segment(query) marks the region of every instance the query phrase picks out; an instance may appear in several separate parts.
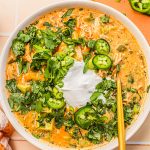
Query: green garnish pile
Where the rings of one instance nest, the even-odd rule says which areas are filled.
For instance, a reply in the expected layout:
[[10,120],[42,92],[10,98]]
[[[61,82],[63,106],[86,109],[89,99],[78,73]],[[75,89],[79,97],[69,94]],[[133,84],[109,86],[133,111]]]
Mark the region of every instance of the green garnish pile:
[[[6,87],[10,93],[9,102],[11,108],[13,112],[19,112],[23,114],[27,113],[30,111],[36,111],[39,115],[37,122],[39,123],[39,128],[46,128],[54,118],[56,128],[60,128],[64,125],[66,131],[70,134],[72,138],[79,140],[80,138],[84,138],[96,144],[106,141],[108,141],[117,136],[117,127],[116,84],[114,80],[107,80],[105,77],[102,82],[97,84],[94,92],[91,96],[89,102],[84,106],[75,111],[73,107],[69,106],[69,111],[66,111],[66,103],[61,90],[59,89],[63,87],[63,79],[75,61],[73,57],[75,53],[75,48],[79,45],[82,47],[86,46],[90,49],[89,53],[83,54],[85,65],[83,72],[86,73],[88,69],[92,69],[96,71],[103,70],[109,73],[113,64],[111,58],[108,56],[111,49],[109,43],[104,39],[92,40],[88,40],[84,37],[80,37],[77,39],[72,39],[72,33],[74,32],[76,24],[76,18],[70,17],[74,9],[70,8],[62,17],[62,22],[67,16],[69,20],[64,22],[64,28],[55,27],[48,22],[42,24],[47,28],[42,30],[37,28],[36,24],[32,24],[24,30],[20,31],[12,43],[12,51],[15,56],[15,60],[8,63],[18,62],[19,74],[22,75],[30,71],[37,72],[44,75],[44,81],[38,81],[34,80],[28,81],[28,86],[24,85],[20,87],[18,84],[16,79],[11,79],[6,81]],[[136,95],[131,102],[124,106],[125,124],[129,125],[133,119],[135,114],[139,112],[140,107],[137,98],[138,92],[134,89],[129,88],[123,90],[123,98],[125,98],[127,93],[131,92]],[[28,43],[30,47],[30,52],[34,51],[34,55],[32,57],[32,62],[26,61],[22,58],[25,54],[25,47]],[[109,23],[110,18],[106,14],[100,18],[101,23],[105,24]],[[63,41],[66,45],[62,52],[57,52],[58,48]],[[87,21],[94,22],[94,17],[91,13]],[[134,81],[133,77],[129,77],[129,81],[132,85]],[[82,134],[81,129],[87,130],[86,134]],[[94,59],[92,56],[94,53]]]

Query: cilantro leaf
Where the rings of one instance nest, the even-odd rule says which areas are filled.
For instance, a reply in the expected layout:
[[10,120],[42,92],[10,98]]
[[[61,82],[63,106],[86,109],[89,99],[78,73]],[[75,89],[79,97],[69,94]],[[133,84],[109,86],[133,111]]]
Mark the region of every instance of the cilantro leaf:
[[8,92],[13,92],[14,93],[19,92],[19,90],[16,85],[16,80],[14,79],[9,79],[11,80],[6,80],[6,88],[10,91]]
[[70,19],[66,22],[64,22],[65,25],[71,28],[74,28],[76,25],[76,19],[72,18]]
[[11,47],[13,52],[17,58],[18,55],[19,56],[24,55],[25,51],[25,44],[23,42],[16,39],[14,41],[13,39],[12,47]]
[[71,8],[69,9],[65,12],[61,18],[65,18],[71,15],[74,9],[75,8]]
[[109,23],[110,19],[110,17],[109,16],[105,14],[106,15],[104,15],[100,17],[100,21],[105,24],[108,23]]

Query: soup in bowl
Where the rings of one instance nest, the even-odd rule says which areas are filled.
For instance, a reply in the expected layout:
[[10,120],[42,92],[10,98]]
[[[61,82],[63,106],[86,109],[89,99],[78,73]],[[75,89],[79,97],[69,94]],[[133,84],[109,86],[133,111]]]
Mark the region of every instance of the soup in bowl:
[[[138,44],[137,40],[126,26],[123,24],[112,15],[99,9],[94,8],[89,8],[85,5],[81,6],[65,8],[63,7],[48,11],[16,32],[16,36],[12,38],[12,41],[9,46],[8,54],[5,71],[5,84],[6,90],[6,94],[11,111],[21,126],[40,143],[44,143],[62,148],[89,148],[104,147],[110,143],[114,142],[118,134],[117,127],[117,122],[116,77],[120,76],[122,84],[122,93],[124,113],[125,127],[131,129],[133,125],[137,122],[143,110],[148,90],[148,64],[142,47]],[[149,110],[145,108],[145,118]],[[113,146],[110,144],[109,148],[113,148]],[[53,148],[49,146],[49,149]],[[94,5],[91,1],[90,3]]]

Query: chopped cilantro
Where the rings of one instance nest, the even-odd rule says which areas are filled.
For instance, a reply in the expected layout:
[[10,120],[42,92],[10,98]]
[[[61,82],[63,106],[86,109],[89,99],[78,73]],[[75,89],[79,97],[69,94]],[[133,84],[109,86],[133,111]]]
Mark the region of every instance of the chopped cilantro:
[[6,80],[6,87],[9,91],[10,92],[15,93],[19,92],[19,90],[16,85],[16,80],[14,79],[9,79],[11,80]]
[[147,88],[147,93],[148,93],[150,89],[150,85],[148,85]]
[[92,49],[94,48],[95,44],[96,41],[94,40],[89,40],[87,44],[88,47]]
[[132,75],[130,74],[128,77],[128,83],[134,84],[132,83],[134,83],[134,79]]
[[105,23],[103,24],[109,23],[110,19],[111,18],[107,15],[104,15],[100,17],[100,22]]
[[65,25],[71,28],[74,28],[76,25],[76,19],[72,18],[70,19],[66,22],[64,22]]
[[75,8],[71,8],[69,9],[65,12],[61,18],[65,18],[71,15],[74,9]]
[[95,20],[95,19],[92,13],[91,12],[88,18],[86,18],[87,23],[88,22],[94,22]]
[[45,22],[44,21],[43,26],[49,27],[53,26],[48,22]]
[[16,57],[19,56],[24,55],[25,51],[25,44],[23,42],[16,39],[14,40],[13,41],[12,46],[12,50]]

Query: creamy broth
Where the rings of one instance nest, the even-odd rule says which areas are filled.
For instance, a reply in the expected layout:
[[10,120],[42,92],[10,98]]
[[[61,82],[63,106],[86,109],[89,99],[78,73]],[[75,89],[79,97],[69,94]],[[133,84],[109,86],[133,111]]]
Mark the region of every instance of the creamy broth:
[[[10,49],[6,71],[6,80],[7,78],[6,86],[8,90],[8,97],[11,108],[19,122],[33,135],[37,138],[64,147],[79,147],[79,148],[91,146],[108,142],[117,136],[116,119],[116,87],[111,87],[110,91],[112,92],[109,96],[109,88],[107,92],[108,96],[104,93],[107,100],[106,104],[94,104],[90,104],[91,110],[99,108],[99,110],[104,108],[105,110],[98,113],[102,120],[102,126],[100,130],[97,121],[95,121],[98,129],[92,128],[93,123],[86,128],[79,125],[82,122],[76,123],[74,113],[78,111],[79,108],[74,108],[70,107],[63,102],[61,109],[49,102],[45,103],[47,96],[50,96],[49,100],[51,96],[37,85],[40,80],[42,85],[51,80],[50,73],[45,71],[47,69],[48,59],[47,57],[54,57],[58,54],[65,53],[65,51],[68,47],[73,45],[73,51],[68,55],[75,61],[86,62],[86,57],[91,57],[89,61],[94,61],[95,56],[106,55],[111,59],[112,64],[108,69],[90,68],[89,68],[106,81],[112,81],[111,84],[115,84],[117,71],[120,77],[122,82],[124,110],[125,112],[125,123],[126,127],[130,125],[139,113],[140,109],[144,102],[144,97],[146,93],[147,83],[147,69],[145,59],[141,49],[133,35],[128,31],[126,27],[114,18],[98,11],[85,8],[75,8],[66,13],[69,10],[65,8],[63,9],[51,12],[41,17],[30,25],[35,27],[36,31],[28,31],[29,29],[25,29],[24,33],[20,33],[15,41]],[[99,54],[99,52],[95,50],[97,48],[90,46],[89,40],[95,44],[98,39],[103,39],[109,43],[110,51],[106,54]],[[25,47],[24,52],[21,47],[18,51],[16,41],[21,41]],[[103,127],[105,123],[111,128],[110,124],[114,124],[112,131],[108,132],[109,128]],[[56,32],[58,36],[62,31],[63,37],[56,41],[57,36],[52,35]],[[51,83],[51,87],[47,85],[46,90],[52,88],[53,93],[52,94],[54,98],[54,87]],[[40,53],[48,51],[53,51],[52,54],[47,55]],[[74,39],[73,44],[68,44],[70,39]],[[106,134],[102,132],[103,128],[107,132]],[[68,123],[69,117],[71,117],[71,121]],[[64,116],[57,116],[62,113]],[[39,94],[45,94],[43,97]],[[35,45],[41,46],[37,48]],[[55,75],[52,80],[57,77]],[[66,43],[66,36],[68,41]],[[72,19],[70,22],[67,20]],[[55,37],[52,40],[51,37]],[[106,80],[108,78],[112,80]]]

